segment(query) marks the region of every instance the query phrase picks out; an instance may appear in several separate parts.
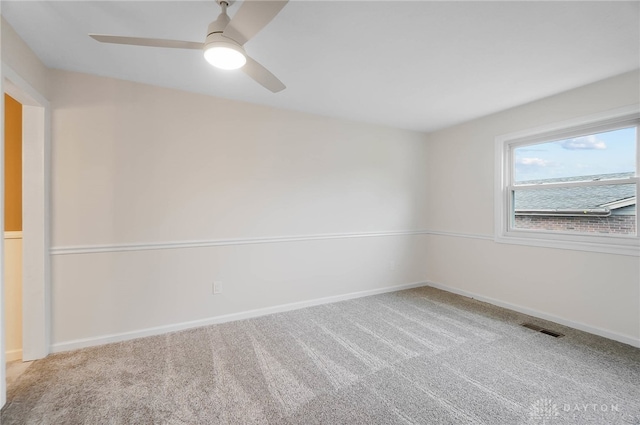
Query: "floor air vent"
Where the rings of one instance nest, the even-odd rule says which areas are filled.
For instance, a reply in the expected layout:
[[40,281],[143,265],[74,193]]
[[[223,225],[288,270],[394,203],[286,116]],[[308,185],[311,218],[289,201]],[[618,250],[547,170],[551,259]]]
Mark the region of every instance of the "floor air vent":
[[564,336],[563,334],[552,331],[541,327],[531,323],[524,323],[520,325],[529,329],[549,335],[554,337],[557,338]]
[[531,329],[535,331],[541,331],[543,328],[533,324],[529,323],[524,323],[520,325],[522,326]]
[[541,329],[540,332],[554,337],[557,338],[564,336],[563,334],[552,331],[545,329]]

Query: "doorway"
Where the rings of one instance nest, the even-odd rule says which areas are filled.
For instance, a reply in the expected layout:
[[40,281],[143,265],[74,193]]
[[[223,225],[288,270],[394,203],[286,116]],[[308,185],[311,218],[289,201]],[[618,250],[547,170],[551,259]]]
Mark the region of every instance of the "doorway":
[[5,337],[5,359],[7,363],[22,359],[22,194],[22,105],[6,93],[4,99],[4,225],[4,275]]
[[[50,151],[49,147],[50,133],[50,107],[47,100],[9,67],[3,64],[2,69],[2,86],[6,94],[22,105],[22,265],[21,269],[22,291],[22,348],[21,355],[23,362],[45,357],[49,352],[50,316],[50,296],[49,273],[50,268],[49,247],[49,175]],[[3,333],[7,336],[8,325],[8,317],[4,324]],[[2,354],[10,355],[8,350]]]

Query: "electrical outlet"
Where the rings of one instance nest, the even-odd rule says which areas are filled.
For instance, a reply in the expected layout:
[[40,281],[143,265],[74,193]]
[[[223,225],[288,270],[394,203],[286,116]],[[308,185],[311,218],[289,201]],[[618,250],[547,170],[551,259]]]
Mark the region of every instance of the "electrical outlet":
[[222,282],[220,281],[214,281],[213,284],[213,294],[218,294],[222,293]]

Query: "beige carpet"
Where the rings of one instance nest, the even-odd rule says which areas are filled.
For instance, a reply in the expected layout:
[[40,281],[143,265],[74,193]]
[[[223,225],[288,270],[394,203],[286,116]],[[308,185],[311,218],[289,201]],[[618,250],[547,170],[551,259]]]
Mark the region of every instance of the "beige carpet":
[[[34,363],[9,387],[8,402],[1,414],[1,424],[501,424],[640,424],[640,350],[632,347],[431,288],[418,288],[247,320],[54,355]],[[566,334],[559,339],[519,326],[526,321]]]
[[12,387],[15,381],[30,367],[33,362],[29,361],[30,362],[23,362],[20,360],[14,360],[16,361],[7,362],[5,372],[6,370],[6,382],[9,387]]

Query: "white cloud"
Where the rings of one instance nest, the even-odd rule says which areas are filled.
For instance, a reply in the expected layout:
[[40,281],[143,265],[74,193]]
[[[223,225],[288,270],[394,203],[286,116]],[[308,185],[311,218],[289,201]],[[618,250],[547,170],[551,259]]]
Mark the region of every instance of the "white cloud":
[[527,166],[531,166],[546,167],[546,166],[551,164],[551,161],[535,157],[527,157],[523,158],[519,158],[516,160],[516,164],[521,165]]
[[564,149],[573,150],[590,150],[595,149],[599,150],[606,149],[606,145],[604,141],[600,140],[594,135],[589,135],[565,140],[558,142]]

